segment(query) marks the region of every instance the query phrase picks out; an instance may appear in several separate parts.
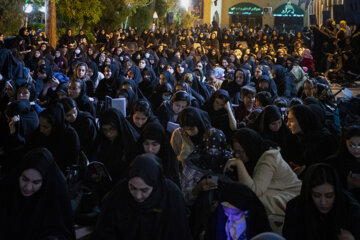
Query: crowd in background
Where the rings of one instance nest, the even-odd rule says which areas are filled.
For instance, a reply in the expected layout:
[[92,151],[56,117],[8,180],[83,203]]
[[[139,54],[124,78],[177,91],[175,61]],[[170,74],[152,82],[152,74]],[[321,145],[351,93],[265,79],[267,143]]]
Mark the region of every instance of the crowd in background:
[[[186,29],[164,31],[160,29],[139,31],[129,28],[107,33],[101,28],[95,34],[97,42],[91,42],[81,29],[75,36],[70,28],[59,40],[55,49],[50,46],[44,32],[22,27],[15,38],[5,38],[0,32],[0,237],[6,239],[75,239],[74,224],[95,226],[92,239],[251,239],[261,233],[274,232],[288,239],[360,239],[360,97],[338,101],[330,89],[332,83],[355,85],[360,75],[360,29],[347,26],[344,20],[337,27],[335,21],[329,20],[320,28],[314,26],[296,34],[282,33],[267,26],[254,28],[238,23],[222,29],[215,22]],[[124,109],[115,108],[114,99],[125,99]]]

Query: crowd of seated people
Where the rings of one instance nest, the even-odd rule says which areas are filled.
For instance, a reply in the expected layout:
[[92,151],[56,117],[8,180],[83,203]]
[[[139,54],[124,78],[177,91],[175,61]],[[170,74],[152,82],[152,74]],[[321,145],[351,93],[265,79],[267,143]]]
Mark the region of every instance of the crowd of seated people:
[[[221,29],[216,22],[187,29],[164,31],[121,29],[107,34],[103,28],[95,33],[96,41],[92,44],[82,30],[75,37],[70,29],[58,40],[56,48],[51,47],[43,33],[30,28],[22,28],[15,38],[0,41],[0,239],[76,239],[74,225],[93,226],[92,239],[259,239],[268,235],[270,239],[342,239],[360,239],[360,115],[350,118],[340,109],[331,90],[333,69],[352,73],[354,83],[360,68],[354,67],[360,58],[359,29],[350,29],[343,20],[338,30],[333,22],[325,24],[322,29],[314,27],[295,36],[269,28],[253,28],[240,24]],[[313,47],[320,33],[329,38],[322,45],[321,55]],[[335,50],[343,52],[334,61]],[[350,100],[360,103],[359,95]]]

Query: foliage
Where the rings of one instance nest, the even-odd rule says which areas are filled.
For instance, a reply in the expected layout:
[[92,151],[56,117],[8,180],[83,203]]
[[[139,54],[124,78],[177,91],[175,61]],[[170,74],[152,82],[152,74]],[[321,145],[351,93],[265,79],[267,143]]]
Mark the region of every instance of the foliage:
[[23,25],[25,16],[23,11],[23,7],[25,3],[25,0],[0,0],[0,32],[4,34],[6,36],[13,35],[17,35],[18,31],[21,27]]
[[166,17],[166,15],[169,11],[169,10],[175,6],[175,0],[157,0],[155,3],[155,9],[159,17],[159,19]]
[[31,1],[35,8],[40,8],[45,5],[45,0],[33,0]]
[[146,29],[149,29],[149,27],[153,20],[153,14],[150,8],[146,6],[144,7],[138,8],[135,14],[130,18],[129,19],[128,25],[134,28],[137,28],[137,33],[141,32]]
[[171,26],[170,24],[170,28],[180,28],[187,29],[193,26],[195,21],[198,17],[194,16],[190,11],[187,11],[181,8],[175,8],[173,9],[174,15],[174,22]]
[[100,0],[85,0],[87,1],[81,0],[60,0],[62,1],[57,1],[56,5],[58,25],[61,27],[82,28],[89,29],[100,20],[104,6],[102,5]]
[[103,10],[103,14],[97,25],[100,28],[104,28],[107,32],[112,31],[119,28],[124,26],[127,18],[135,14],[137,9],[143,6],[148,4],[148,0],[101,0],[102,4],[106,8]]
[[45,24],[40,23],[36,22],[29,24],[31,27],[37,31],[37,30],[42,29],[44,32],[45,30]]

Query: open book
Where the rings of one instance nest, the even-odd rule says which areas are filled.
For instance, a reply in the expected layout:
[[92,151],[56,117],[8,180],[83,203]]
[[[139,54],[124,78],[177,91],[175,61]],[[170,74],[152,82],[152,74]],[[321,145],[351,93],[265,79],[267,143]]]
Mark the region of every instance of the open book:
[[111,108],[111,107],[116,109],[120,111],[125,117],[127,116],[126,111],[126,98],[112,98],[108,96],[107,95],[105,100],[106,104],[106,108]]

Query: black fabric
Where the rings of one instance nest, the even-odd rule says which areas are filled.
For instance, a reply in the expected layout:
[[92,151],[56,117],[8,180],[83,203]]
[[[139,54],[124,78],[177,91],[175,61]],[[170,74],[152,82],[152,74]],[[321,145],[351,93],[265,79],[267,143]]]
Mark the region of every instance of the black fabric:
[[202,108],[204,110],[208,113],[211,121],[211,125],[214,127],[223,131],[229,140],[231,136],[232,132],[232,131],[229,124],[229,119],[227,109],[223,108],[217,111],[215,111],[213,107],[215,99],[220,97],[221,101],[225,99],[225,103],[226,105],[229,100],[230,102],[230,97],[228,92],[226,90],[220,89],[219,89],[212,95],[210,99],[206,102]]
[[330,157],[328,162],[335,168],[339,177],[341,183],[344,189],[346,189],[352,193],[356,199],[360,202],[360,187],[354,187],[349,190],[348,181],[348,176],[352,173],[356,174],[360,173],[360,162],[354,155],[349,152],[347,143],[351,138],[360,136],[360,127],[357,125],[350,126],[352,127],[343,128],[343,132],[342,136],[337,153],[334,156]]
[[270,143],[263,139],[260,135],[260,134],[253,130],[249,128],[243,128],[236,131],[233,137],[233,141],[234,141],[240,144],[244,151],[248,159],[248,160],[245,164],[246,169],[250,176],[252,176],[255,167],[261,155],[271,147]]
[[165,129],[167,128],[167,124],[170,120],[172,122],[176,122],[174,119],[175,114],[173,110],[172,109],[172,104],[170,100],[166,100],[165,102],[164,100],[157,110],[156,116],[157,115],[158,117],[160,122]]
[[90,78],[90,80],[86,81],[86,94],[90,97],[95,97],[95,92],[96,88],[94,87],[98,84],[98,80],[99,72],[97,64],[93,61],[90,60],[87,62],[88,68],[92,70],[93,74]]
[[132,112],[132,114],[126,118],[137,131],[140,135],[141,134],[143,130],[144,130],[147,125],[154,123],[159,123],[159,121],[156,115],[154,115],[151,111],[150,115],[147,120],[145,124],[140,128],[137,126],[136,125],[133,120],[133,116],[131,116],[135,113]]
[[[340,234],[340,228],[345,229],[351,232],[355,239],[360,238],[360,230],[358,226],[360,226],[360,206],[348,193],[344,192],[339,181],[335,171],[331,166],[324,164],[316,164],[309,169],[303,182],[300,195],[287,203],[285,219],[283,230],[283,234],[286,239],[293,240],[307,239],[312,240],[323,240],[328,239],[333,240],[338,239],[338,234]],[[335,199],[331,210],[326,214],[321,213],[317,208],[314,203],[312,195],[312,188],[324,184],[324,181],[329,182],[329,184],[333,186],[334,190]]]
[[50,136],[45,136],[41,133],[39,128],[31,135],[27,145],[30,149],[34,147],[46,147],[52,154],[56,162],[62,171],[65,172],[66,168],[78,163],[80,147],[80,143],[79,138],[76,132],[70,125],[65,122],[65,114],[63,108],[61,104],[55,104],[50,106],[40,114],[51,123],[52,128]]
[[[13,176],[0,180],[0,223],[1,227],[0,236],[1,239],[21,239],[28,240],[53,238],[66,240],[75,239],[71,206],[65,178],[56,164],[50,152],[44,148],[36,148],[27,153],[25,156],[19,172]],[[41,189],[29,197],[25,197],[21,194],[19,186],[19,178],[24,170],[31,169],[39,171],[43,179]]]
[[218,186],[219,190],[219,203],[217,209],[211,218],[209,222],[205,237],[204,239],[209,240],[226,240],[227,236],[225,228],[227,217],[224,213],[222,205],[220,203],[223,202],[227,202],[231,204],[240,210],[245,211],[246,217],[246,239],[250,239],[260,233],[265,232],[271,232],[271,230],[267,215],[264,207],[260,201],[254,193],[246,186],[239,183],[226,181],[220,181]]
[[[278,96],[278,93],[276,84],[273,79],[268,76],[263,74],[255,83],[257,92],[264,91],[270,92],[272,96],[274,98]],[[269,88],[267,89],[260,89],[259,86],[260,82],[268,82],[269,86]]]
[[115,187],[108,197],[94,233],[91,238],[95,240],[136,239],[140,240],[151,239],[178,239],[184,240],[191,239],[188,223],[186,217],[186,212],[184,200],[181,192],[177,186],[163,176],[159,162],[156,156],[148,154],[144,154],[137,157],[133,160],[129,170],[129,180],[133,177],[140,177],[148,185],[153,187],[152,193],[143,203],[137,203],[129,192],[128,181],[124,181]]
[[[37,114],[34,110],[33,112],[29,101],[24,99],[25,100],[18,100],[9,104],[6,110],[6,113],[10,118],[16,116],[14,115],[19,115],[20,119],[16,124],[16,133],[10,136],[8,129],[7,133],[3,132],[1,138],[5,137],[4,142],[6,138],[7,145],[12,143],[14,147],[18,144],[25,144],[26,139],[28,138],[31,133],[33,133],[38,126],[39,122]],[[8,128],[8,124],[7,127]]]
[[126,114],[127,116],[130,115],[131,111],[132,111],[132,107],[137,99],[136,94],[133,92],[137,90],[132,88],[131,88],[128,88],[124,89],[120,89],[118,92],[118,96],[123,95],[121,96],[125,96],[126,100],[127,103],[125,104],[127,105],[126,110]]
[[181,127],[197,127],[199,131],[197,135],[195,136],[190,137],[195,146],[201,143],[202,137],[206,129],[210,128],[211,127],[211,123],[208,114],[204,111],[200,109],[192,107],[187,107],[179,113],[179,122]]
[[294,81],[291,77],[290,75],[284,67],[280,65],[274,65],[272,68],[275,73],[275,77],[274,80],[277,86],[277,89],[279,96],[283,96],[289,98],[296,96],[297,92],[297,90]]
[[30,135],[37,129],[39,124],[39,120],[36,112],[32,110],[30,104],[28,100],[17,100],[19,101],[12,102],[7,108],[5,113],[11,118],[16,115],[19,115],[20,119],[15,125],[15,129],[16,129],[14,134],[10,134],[9,124],[7,120],[3,114],[0,118],[0,146],[3,146],[4,153],[2,156],[0,161],[2,166],[1,172],[6,175],[12,172],[17,169],[24,153],[26,150],[25,146],[27,142]]
[[121,84],[121,80],[116,78],[115,77],[115,73],[111,66],[110,66],[112,73],[111,77],[108,79],[105,78],[100,81],[98,87],[96,88],[95,95],[100,101],[104,101],[106,96],[115,97],[116,93],[117,86],[120,86]]
[[316,115],[308,106],[304,105],[296,105],[291,108],[300,126],[302,132],[296,135],[290,135],[286,141],[285,140],[284,154],[283,156],[286,161],[292,161],[297,164],[309,166],[316,163],[326,160],[326,158],[332,155],[336,152],[337,148],[337,140],[326,128],[322,127],[320,122]]
[[[215,175],[222,175],[226,163],[228,159],[232,158],[231,152],[226,149],[226,137],[224,133],[220,130],[215,128],[211,128],[205,131],[201,144],[195,147],[194,151],[188,157],[185,164],[189,167],[206,174]],[[212,152],[208,151],[211,150]]]
[[144,149],[142,145],[144,141],[148,139],[150,140],[154,140],[160,144],[160,151],[156,154],[159,158],[161,160],[161,164],[164,171],[164,175],[175,183],[180,187],[179,170],[179,163],[175,154],[172,148],[167,134],[164,128],[158,123],[150,123],[145,126],[142,132],[138,144],[139,153],[144,153]]
[[84,151],[85,155],[86,154],[90,153],[95,146],[96,137],[98,132],[97,125],[95,120],[93,116],[91,116],[89,112],[78,111],[78,114],[76,119],[75,122],[69,124],[76,130],[76,131],[79,137],[80,143],[80,150]]
[[90,113],[93,117],[96,117],[96,110],[94,105],[93,102],[92,103],[87,95],[86,87],[87,87],[86,83],[82,81],[80,85],[81,85],[81,91],[79,95],[75,100],[78,108],[79,108],[79,110]]
[[[284,122],[283,123],[281,112],[279,108],[275,105],[268,105],[270,106],[266,106],[257,118],[254,124],[254,125],[253,129],[259,132],[262,137],[269,140],[273,142],[282,149],[285,145],[285,142],[287,138],[291,133],[290,131]],[[269,124],[278,120],[282,120],[282,124],[280,128],[277,132],[273,132],[273,131],[269,129]]]
[[100,127],[107,125],[111,125],[117,129],[118,135],[116,139],[112,142],[106,138],[102,130],[100,130],[96,143],[97,147],[97,152],[93,155],[92,160],[100,161],[105,165],[109,172],[113,180],[112,185],[117,183],[121,179],[125,178],[130,161],[131,157],[134,156],[136,145],[139,135],[129,122],[124,117],[121,112],[113,108],[111,108],[104,111],[100,117]]

